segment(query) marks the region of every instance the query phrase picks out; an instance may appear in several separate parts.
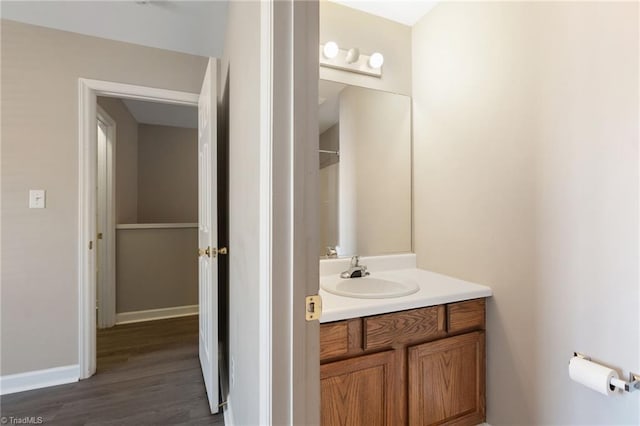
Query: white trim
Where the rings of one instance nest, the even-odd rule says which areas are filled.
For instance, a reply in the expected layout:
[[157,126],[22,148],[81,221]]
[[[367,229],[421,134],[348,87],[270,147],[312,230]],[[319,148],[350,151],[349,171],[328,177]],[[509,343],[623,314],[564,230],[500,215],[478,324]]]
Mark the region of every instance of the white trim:
[[[98,119],[106,125],[106,155],[104,159],[106,170],[106,181],[102,182],[98,177],[98,185],[105,185],[106,199],[104,216],[105,226],[103,232],[102,245],[104,249],[98,261],[105,275],[103,285],[98,285],[97,291],[98,307],[97,320],[99,328],[107,328],[113,326],[116,320],[116,237],[115,230],[116,214],[115,197],[116,143],[117,125],[114,119],[100,106],[96,105]],[[98,162],[100,162],[100,153],[98,153]],[[100,220],[100,212],[98,214]]]
[[192,228],[198,228],[198,223],[148,223],[143,224],[120,224],[116,225],[116,229],[157,229]]
[[271,271],[272,311],[271,348],[272,380],[271,419],[273,424],[318,424],[320,420],[320,366],[318,342],[319,328],[317,322],[305,322],[305,296],[318,293],[318,271],[319,265],[317,253],[318,154],[317,103],[318,59],[317,55],[318,37],[318,2],[301,2],[287,0],[273,2],[271,61],[272,97],[271,101],[272,141],[272,197]]
[[186,305],[188,306],[183,306],[164,308],[118,313],[116,315],[116,325],[148,321],[172,318],[196,315],[198,314],[198,305]]
[[96,116],[96,101],[98,95],[184,105],[198,106],[199,94],[104,81],[78,78],[78,111],[79,115],[78,129],[78,264],[78,354],[80,379],[88,378],[96,372],[96,260],[95,251],[89,248],[96,234],[96,212],[95,193],[96,171],[96,135],[97,131]]
[[96,295],[95,250],[91,250],[89,245],[93,243],[96,226],[95,201],[96,157],[96,103],[97,97],[96,92],[87,80],[79,79],[79,125],[78,136],[79,179],[78,248],[78,298],[79,306],[78,337],[79,343],[78,347],[79,373],[80,378],[87,378],[95,373],[96,365]]
[[200,94],[156,88],[106,81],[88,79],[80,78],[79,80],[96,93],[101,96],[105,96],[139,100],[162,103],[172,104],[197,106],[199,95]]
[[273,88],[272,84],[273,66],[273,2],[261,2],[260,13],[261,17],[260,76],[260,153],[259,174],[260,178],[259,221],[259,312],[259,375],[258,380],[259,402],[258,423],[264,425],[272,424],[272,270],[271,266],[272,260],[271,252],[272,234],[272,153],[273,147],[272,128]]
[[[292,292],[294,254],[293,249],[294,199],[293,160],[293,94],[292,90],[293,74],[293,64],[291,60],[293,31],[293,0],[273,2],[272,20],[271,97],[270,113],[271,129],[271,233],[270,238],[271,290],[271,380],[271,424],[308,424],[304,422],[294,422],[292,413],[294,409],[293,378],[293,312],[296,308],[293,304]],[[300,287],[306,287],[306,283],[299,281]],[[297,349],[303,354],[305,349],[301,347]],[[304,314],[299,318],[304,321]]]
[[[291,424],[318,424],[320,420],[320,390],[319,327],[317,323],[305,321],[305,296],[319,294],[319,263],[317,253],[319,237],[318,216],[319,184],[318,151],[318,128],[316,124],[318,115],[318,58],[314,48],[319,45],[319,2],[296,2],[291,0],[291,42],[288,54],[292,70],[288,89],[291,95],[289,124],[291,133],[291,226],[292,239],[290,243],[291,276],[289,286],[291,305],[290,311],[291,391]],[[278,62],[284,60],[276,56]],[[283,108],[278,104],[277,109]]]
[[235,426],[235,422],[233,412],[231,401],[232,400],[228,399],[226,404],[223,407],[223,412],[224,426]]
[[76,382],[79,380],[79,365],[72,365],[32,371],[2,376],[0,376],[0,395],[3,395],[31,390],[47,387],[54,386]]

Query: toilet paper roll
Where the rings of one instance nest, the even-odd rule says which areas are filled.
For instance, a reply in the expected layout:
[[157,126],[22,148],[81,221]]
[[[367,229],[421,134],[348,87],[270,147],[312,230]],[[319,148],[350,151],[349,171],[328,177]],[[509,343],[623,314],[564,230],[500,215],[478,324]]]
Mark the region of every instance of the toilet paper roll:
[[613,394],[616,390],[610,384],[612,378],[618,379],[617,372],[609,368],[585,359],[577,357],[573,357],[569,363],[569,374],[571,379],[589,388],[607,396]]

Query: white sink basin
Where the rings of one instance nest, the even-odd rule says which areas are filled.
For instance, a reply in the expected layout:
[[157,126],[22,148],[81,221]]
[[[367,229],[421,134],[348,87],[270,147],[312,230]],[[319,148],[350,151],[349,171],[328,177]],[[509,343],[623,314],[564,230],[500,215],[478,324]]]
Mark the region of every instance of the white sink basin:
[[323,290],[337,295],[356,298],[389,298],[400,297],[412,294],[418,291],[419,287],[416,283],[403,280],[403,282],[387,280],[369,276],[362,278],[356,278],[344,279],[337,276],[322,278],[320,285]]

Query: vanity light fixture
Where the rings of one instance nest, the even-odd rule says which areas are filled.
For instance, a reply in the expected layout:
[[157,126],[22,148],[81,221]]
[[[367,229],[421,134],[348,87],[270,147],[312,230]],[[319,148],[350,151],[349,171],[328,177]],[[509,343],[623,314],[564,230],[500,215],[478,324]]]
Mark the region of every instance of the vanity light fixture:
[[380,69],[382,66],[384,62],[384,58],[382,54],[378,52],[374,52],[370,57],[368,63],[369,67],[373,68],[374,69]]
[[346,57],[346,61],[348,64],[352,64],[358,61],[360,57],[360,52],[358,48],[352,48],[348,50]]
[[323,50],[323,54],[327,59],[331,59],[335,58],[338,54],[340,50],[336,42],[330,41],[324,45]]
[[320,66],[330,68],[357,73],[380,78],[382,77],[382,67],[384,60],[382,53],[376,52],[371,55],[361,53],[359,48],[355,47],[348,49],[340,49],[337,43],[332,41],[327,41],[324,45],[320,45],[319,60]]

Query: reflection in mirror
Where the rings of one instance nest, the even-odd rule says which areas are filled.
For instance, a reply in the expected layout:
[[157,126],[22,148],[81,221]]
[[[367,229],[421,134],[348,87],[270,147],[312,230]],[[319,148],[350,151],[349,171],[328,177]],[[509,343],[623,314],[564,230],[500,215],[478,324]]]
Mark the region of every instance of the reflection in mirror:
[[410,98],[406,96],[328,81],[319,80],[319,105],[320,229],[319,256],[330,257],[335,247],[339,256],[374,255],[411,252],[411,109]]

